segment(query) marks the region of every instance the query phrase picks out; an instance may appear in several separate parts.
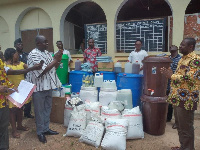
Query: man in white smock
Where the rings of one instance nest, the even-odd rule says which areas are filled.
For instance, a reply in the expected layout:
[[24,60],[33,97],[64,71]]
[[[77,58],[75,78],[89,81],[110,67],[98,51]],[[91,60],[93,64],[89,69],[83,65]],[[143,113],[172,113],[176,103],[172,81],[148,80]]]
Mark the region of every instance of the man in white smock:
[[56,88],[61,87],[61,83],[57,76],[55,66],[61,61],[63,52],[64,51],[60,50],[56,53],[54,57],[46,50],[48,47],[48,42],[46,38],[42,35],[37,35],[35,39],[36,48],[34,49],[29,53],[28,58],[27,64],[29,68],[35,65],[36,64],[42,64],[42,69],[38,70],[31,71],[27,73],[26,80],[36,85],[36,88],[32,96],[33,100],[34,108],[36,123],[36,131],[40,142],[45,143],[47,142],[45,135],[55,135],[59,133],[55,131],[54,131],[49,128],[50,120],[50,116],[52,105],[52,90]]
[[136,40],[135,45],[135,50],[130,53],[128,58],[129,62],[134,63],[139,63],[140,65],[140,70],[139,74],[143,74],[143,62],[141,62],[145,59],[144,58],[148,56],[147,52],[145,50],[141,50],[142,45],[142,41],[140,40]]

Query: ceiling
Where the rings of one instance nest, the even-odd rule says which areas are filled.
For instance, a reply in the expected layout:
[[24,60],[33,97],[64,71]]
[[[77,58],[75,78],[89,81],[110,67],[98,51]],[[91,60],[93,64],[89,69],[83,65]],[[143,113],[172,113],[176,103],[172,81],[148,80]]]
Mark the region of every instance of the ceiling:
[[186,14],[199,13],[200,13],[200,0],[191,0],[186,10]]
[[[163,17],[172,15],[170,8],[167,3],[163,0],[128,0],[124,5],[119,12],[117,19],[119,21],[132,20],[142,18],[148,18]],[[106,22],[106,18],[104,13],[100,6],[95,3],[91,2],[83,2],[76,5],[71,9],[66,17],[66,20],[71,22],[80,26],[83,26],[84,24],[97,23],[104,23]]]
[[172,14],[171,10],[169,6],[165,1],[166,0],[130,0],[126,2],[119,12],[117,21],[118,20],[119,21],[131,20],[138,19],[153,18],[164,17],[172,15]]

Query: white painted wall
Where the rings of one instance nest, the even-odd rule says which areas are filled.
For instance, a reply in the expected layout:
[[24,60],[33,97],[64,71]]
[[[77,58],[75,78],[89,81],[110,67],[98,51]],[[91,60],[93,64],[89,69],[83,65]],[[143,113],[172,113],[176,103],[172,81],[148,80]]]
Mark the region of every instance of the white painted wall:
[[5,20],[4,18],[0,17],[0,40],[1,50],[4,51],[5,51],[6,48],[8,48],[10,43],[9,42],[9,37],[10,35],[8,25]]
[[[119,56],[128,56],[128,54],[119,54],[115,53],[116,49],[115,34],[115,28],[116,18],[118,13],[120,9],[127,0],[53,0],[37,1],[33,1],[19,2],[22,0],[18,0],[18,2],[13,4],[2,5],[0,4],[0,16],[4,18],[7,23],[10,34],[6,35],[8,43],[7,41],[6,47],[13,47],[13,41],[17,38],[19,38],[20,34],[19,29],[24,29],[31,28],[35,27],[39,21],[39,26],[36,27],[44,27],[50,26],[50,21],[51,19],[51,25],[53,29],[53,43],[55,43],[58,39],[63,40],[64,36],[63,31],[64,33],[64,19],[68,11],[74,6],[79,3],[87,1],[92,1],[98,4],[103,10],[106,16],[107,22],[107,47],[108,51],[107,55],[114,57]],[[173,28],[174,28],[173,33],[173,40],[172,44],[179,45],[183,38],[184,23],[184,19],[185,11],[190,0],[166,0],[172,10],[173,14],[174,21]],[[30,12],[28,11],[36,8],[39,8],[43,10],[47,13],[50,19],[41,22],[40,17],[37,21],[34,11]],[[5,39],[1,37],[5,37],[0,32],[0,43],[4,43]],[[39,13],[42,18],[46,18],[46,15],[42,12],[39,11]],[[33,18],[35,20],[30,20],[30,18],[26,18],[25,13],[26,15]],[[148,54],[157,54],[152,52]],[[26,21],[21,20],[24,18]],[[2,23],[0,23],[0,26],[2,26]],[[56,47],[53,48],[56,49]]]
[[20,30],[23,31],[21,30],[26,30],[40,28],[50,28],[52,27],[52,23],[50,18],[48,14],[43,10],[38,8],[31,10],[28,12],[26,14],[23,18],[20,25]]

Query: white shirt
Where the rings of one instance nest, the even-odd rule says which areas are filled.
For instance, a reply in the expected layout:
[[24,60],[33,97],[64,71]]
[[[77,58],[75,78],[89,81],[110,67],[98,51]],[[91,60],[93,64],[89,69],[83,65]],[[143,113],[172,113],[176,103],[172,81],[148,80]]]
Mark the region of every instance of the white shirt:
[[[68,55],[69,59],[68,58],[69,63],[72,59],[69,51],[65,49],[63,50],[63,54],[64,54]],[[70,69],[68,65],[68,72],[70,72]],[[56,54],[58,51],[55,52],[55,53]]]
[[[145,50],[141,50],[138,52],[132,51],[129,55],[128,60],[130,61],[128,62],[135,63],[137,60],[140,65],[140,68],[144,66],[143,65],[142,60],[149,55],[147,53]],[[139,73],[139,74],[143,74],[143,70],[142,69]]]
[[61,83],[57,76],[55,67],[54,67],[49,71],[41,77],[39,78],[37,78],[45,69],[53,60],[53,58],[51,54],[47,51],[45,49],[44,53],[36,48],[29,53],[27,63],[28,67],[31,67],[35,65],[36,64],[40,63],[41,60],[45,61],[44,62],[41,70],[36,70],[28,72],[26,78],[27,81],[32,83],[36,85],[37,86],[34,92],[47,90],[54,89],[58,87],[61,87]]

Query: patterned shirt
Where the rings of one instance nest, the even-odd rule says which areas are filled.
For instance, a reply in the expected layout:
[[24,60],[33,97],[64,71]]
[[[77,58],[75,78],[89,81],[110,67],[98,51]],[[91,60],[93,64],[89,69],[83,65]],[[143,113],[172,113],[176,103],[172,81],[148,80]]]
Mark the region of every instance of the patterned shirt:
[[34,92],[47,90],[54,89],[58,87],[61,87],[61,83],[57,76],[55,67],[54,67],[49,71],[41,77],[39,79],[38,77],[45,69],[53,60],[53,58],[51,54],[47,51],[46,50],[43,52],[39,50],[36,48],[31,51],[28,56],[28,60],[27,63],[28,67],[31,67],[35,65],[36,64],[40,63],[41,60],[45,61],[44,62],[41,70],[36,70],[28,72],[26,78],[27,81],[32,83],[36,85],[36,88]]
[[[174,74],[177,68],[178,64],[178,63],[181,58],[182,57],[178,54],[177,56],[173,58],[170,56],[169,57],[172,61],[171,66],[170,66]],[[171,81],[169,78],[168,83],[167,89],[169,92],[170,88],[170,85]]]
[[[8,79],[6,73],[4,69],[4,64],[0,58],[0,85],[6,86],[10,88],[12,88],[15,86],[12,84],[11,83]],[[0,108],[4,108],[7,104],[6,97],[5,98],[6,94],[7,93],[0,93]]]
[[168,98],[168,102],[179,107],[184,108],[187,110],[196,110],[199,100],[200,79],[200,56],[197,55],[193,52],[192,52],[187,55],[182,57],[179,62],[177,68],[177,69],[173,75],[171,77],[171,88],[170,93]]
[[84,58],[85,59],[87,60],[85,61],[91,63],[91,65],[94,73],[95,72],[97,71],[97,66],[96,57],[98,57],[102,55],[100,49],[93,47],[95,48],[91,49],[89,48],[85,50],[83,54]]

